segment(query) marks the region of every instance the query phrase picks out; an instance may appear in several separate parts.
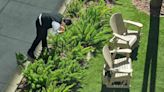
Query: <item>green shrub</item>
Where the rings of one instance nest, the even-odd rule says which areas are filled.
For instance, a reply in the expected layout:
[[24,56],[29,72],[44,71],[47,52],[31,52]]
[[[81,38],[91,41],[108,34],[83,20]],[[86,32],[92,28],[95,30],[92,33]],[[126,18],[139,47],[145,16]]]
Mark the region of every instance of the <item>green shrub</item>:
[[73,0],[70,2],[72,3],[68,5],[66,11],[66,16],[74,17],[78,17],[79,16],[79,12],[81,9],[83,5],[83,1],[81,0]]
[[[54,56],[55,57],[49,57],[48,62],[47,61],[46,65],[42,59],[37,60],[32,64],[29,65],[24,71],[24,75],[27,80],[27,85],[28,83],[29,90],[36,92],[36,91],[40,91],[42,92],[43,88],[45,90],[51,89],[49,88],[53,85],[51,84],[56,85],[53,87],[59,87],[59,88],[63,86],[65,88],[62,90],[68,90],[68,88],[73,90],[80,86],[81,85],[79,85],[82,80],[82,79],[84,76],[83,70],[84,70],[79,64],[76,60],[72,60],[68,58],[60,59],[58,57]],[[58,89],[57,89],[55,90],[60,90]]]
[[22,64],[26,62],[26,58],[25,57],[22,53],[18,52],[20,53],[15,53],[16,57],[17,64],[22,66],[23,67],[25,66]]

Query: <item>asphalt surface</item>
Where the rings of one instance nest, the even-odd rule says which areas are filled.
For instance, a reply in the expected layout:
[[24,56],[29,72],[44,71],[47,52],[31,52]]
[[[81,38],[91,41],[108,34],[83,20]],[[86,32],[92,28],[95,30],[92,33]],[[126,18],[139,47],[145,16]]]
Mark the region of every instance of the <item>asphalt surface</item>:
[[15,55],[16,52],[20,52],[24,54],[26,54],[27,51],[31,45],[36,35],[35,28],[35,20],[40,13],[43,12],[47,12],[58,11],[65,0],[0,0],[0,92],[4,92],[4,90],[10,79],[12,79],[12,77],[17,66]]

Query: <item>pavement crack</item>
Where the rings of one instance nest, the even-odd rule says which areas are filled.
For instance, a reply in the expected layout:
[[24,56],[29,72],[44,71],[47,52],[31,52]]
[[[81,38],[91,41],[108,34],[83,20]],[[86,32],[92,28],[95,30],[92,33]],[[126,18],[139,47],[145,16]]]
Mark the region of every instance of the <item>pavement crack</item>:
[[12,37],[2,34],[0,34],[0,36],[6,38],[19,41],[24,42],[30,44],[31,44],[31,42],[20,39]]
[[14,1],[21,4],[30,5],[28,6],[39,8],[48,10],[52,10],[53,9],[49,9],[44,7],[40,7],[26,2],[18,0],[12,0]]
[[0,84],[7,84],[5,82],[1,82],[0,80]]
[[11,0],[7,0],[7,1],[4,5],[0,10],[0,14],[1,14],[10,1]]

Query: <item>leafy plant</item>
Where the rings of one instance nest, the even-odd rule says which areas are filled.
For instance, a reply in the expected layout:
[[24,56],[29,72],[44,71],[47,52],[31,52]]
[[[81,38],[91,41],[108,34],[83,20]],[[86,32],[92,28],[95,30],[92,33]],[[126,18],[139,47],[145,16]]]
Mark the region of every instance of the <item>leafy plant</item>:
[[[54,90],[59,90],[63,89],[63,90],[75,89],[80,86],[79,85],[80,81],[82,81],[83,75],[83,69],[78,63],[76,60],[72,60],[69,58],[67,58],[61,59],[55,56],[53,57],[49,57],[48,59],[48,63],[47,61],[46,65],[42,59],[37,60],[32,64],[29,65],[27,69],[24,70],[24,75],[27,80],[29,87],[31,91],[35,91],[35,92],[40,90],[42,92],[42,90],[51,90],[54,88],[51,88],[52,84],[59,88]],[[56,82],[55,83],[55,84],[52,83]],[[64,89],[63,88],[64,86]]]
[[86,23],[88,22],[82,19],[79,19],[76,23],[75,21],[75,25],[71,28],[69,30],[74,38],[76,38],[76,42],[80,42],[83,47],[90,47],[90,46],[96,49],[97,48],[99,48],[103,42],[107,40],[107,39],[110,37],[106,34],[108,30],[103,30],[103,28],[99,29],[95,29],[94,24]]
[[94,50],[94,48],[92,47],[88,47],[84,48],[81,44],[80,42],[77,46],[78,47],[73,48],[71,51],[67,52],[67,54],[69,58],[77,61],[81,66],[86,67],[87,63],[87,56],[86,58],[87,53],[88,53]]
[[52,48],[50,50],[50,54],[52,55],[56,55],[60,56],[63,52],[65,55],[65,52],[69,51],[73,48],[77,46],[78,42],[76,41],[76,37],[73,37],[71,33],[72,32],[66,32],[61,35],[57,35],[52,38],[50,42],[49,40],[49,44],[53,45],[52,46]]
[[40,89],[45,86],[45,83],[48,78],[48,76],[46,76],[50,73],[52,66],[53,65],[46,66],[43,60],[39,59],[41,60],[35,61],[32,65],[31,63],[25,71],[24,69],[24,75],[27,80],[29,86],[33,91],[37,91],[35,90]]
[[17,64],[22,66],[23,68],[23,63],[27,62],[26,61],[26,58],[23,54],[19,52],[20,53],[15,53],[16,57]]
[[98,29],[102,27],[102,26],[109,25],[108,23],[109,21],[110,16],[110,12],[111,12],[109,7],[107,7],[104,1],[102,2],[103,1],[99,1],[99,3],[94,3],[90,5],[87,9],[86,8],[84,13],[83,11],[80,15],[80,18],[83,18],[81,19],[88,22],[86,23],[94,24],[96,29]]
[[55,82],[53,83],[51,83],[47,88],[43,88],[42,92],[70,92],[70,90],[75,84],[70,85],[68,86],[65,84],[59,85],[61,86],[56,86],[57,83]]
[[80,15],[78,14],[81,9],[83,5],[83,1],[81,0],[73,0],[70,2],[72,3],[68,5],[66,11],[67,12],[66,15],[72,17],[78,17]]

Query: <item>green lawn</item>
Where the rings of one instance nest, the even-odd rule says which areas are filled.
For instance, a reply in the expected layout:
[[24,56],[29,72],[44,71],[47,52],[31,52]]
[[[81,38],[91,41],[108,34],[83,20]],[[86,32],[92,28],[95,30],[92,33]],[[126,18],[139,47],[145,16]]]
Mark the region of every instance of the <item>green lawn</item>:
[[[149,38],[150,35],[155,35],[157,34],[149,33],[149,30],[150,16],[140,11],[139,11],[132,5],[131,0],[118,0],[117,3],[117,5],[113,6],[112,10],[112,14],[113,13],[117,12],[122,13],[124,19],[129,19],[135,21],[137,21],[143,23],[144,26],[140,33],[142,33],[140,41],[140,45],[138,49],[137,58],[137,60],[133,60],[133,76],[131,80],[131,85],[130,92],[146,92],[146,88],[147,90],[147,92],[163,92],[164,90],[164,70],[163,72],[164,66],[162,65],[164,65],[162,61],[164,61],[164,48],[163,50],[164,42],[164,25],[164,18],[160,18],[160,26],[158,40],[158,44],[156,43],[155,45],[152,40],[152,44],[151,42],[152,37],[150,40]],[[101,77],[103,65],[104,62],[101,53],[93,59],[92,58],[90,67],[87,71],[88,76],[85,78],[86,86],[84,86],[81,90],[81,92],[100,92],[101,88]],[[157,53],[149,57],[150,54],[156,51],[157,51]],[[151,48],[151,45],[155,46],[159,46],[156,48]],[[148,43],[148,39],[150,48],[147,51]],[[150,88],[155,88],[155,91],[150,90]],[[152,62],[148,59],[153,59]],[[155,56],[157,55],[157,59]]]
[[101,90],[101,86],[102,80],[101,79],[103,66],[104,61],[103,63],[103,58],[101,54],[97,54],[99,55],[95,56],[95,58],[91,59],[90,64],[88,65],[90,65],[88,70],[86,70],[87,76],[85,78],[85,82],[84,80],[85,84],[84,88],[79,91],[82,92],[100,92]]

